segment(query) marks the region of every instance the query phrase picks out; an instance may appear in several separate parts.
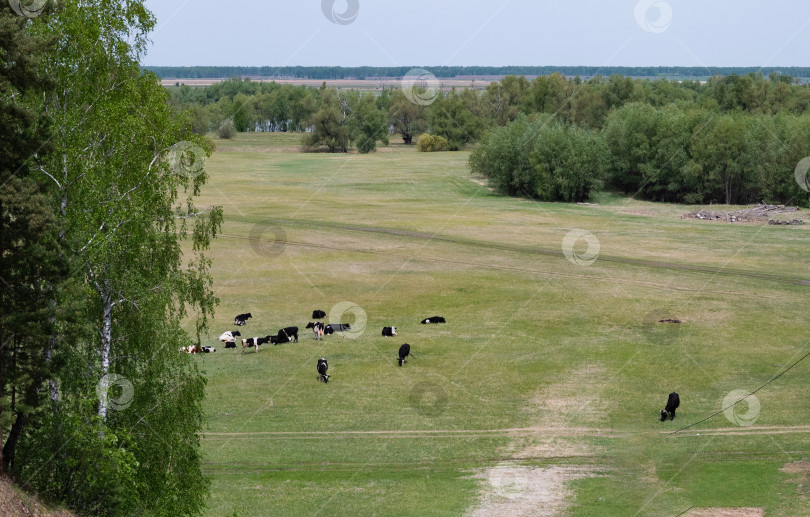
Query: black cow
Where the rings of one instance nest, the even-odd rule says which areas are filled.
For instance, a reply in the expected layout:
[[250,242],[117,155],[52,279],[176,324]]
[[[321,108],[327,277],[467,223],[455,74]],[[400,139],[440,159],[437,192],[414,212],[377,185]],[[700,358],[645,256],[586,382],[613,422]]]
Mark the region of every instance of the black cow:
[[235,341],[230,341],[232,342],[227,342],[225,343],[225,347],[226,349],[233,348],[237,348],[237,346]]
[[253,316],[252,315],[251,313],[244,313],[246,314],[241,314],[236,316],[234,320],[234,324],[238,326],[242,326],[245,325],[246,321]]
[[298,332],[299,328],[295,326],[287,327],[286,328],[280,329],[277,335],[280,343],[291,342],[293,341],[298,342]]
[[433,316],[435,317],[427,318],[421,321],[422,324],[442,323],[446,323],[446,321],[444,317],[438,316]]
[[680,406],[680,401],[678,393],[674,392],[669,394],[667,403],[665,409],[661,411],[661,421],[665,421],[668,415],[672,421],[675,417],[675,410]]
[[324,311],[320,310],[314,310],[312,314],[312,318],[315,319],[322,319],[326,317],[326,313]]
[[324,330],[324,334],[330,335],[336,332],[342,332],[346,331],[351,330],[350,324],[327,324]]
[[398,358],[399,366],[402,367],[404,362],[406,362],[406,358],[410,355],[410,345],[406,343],[399,348],[398,354]]
[[318,321],[319,322],[310,322],[306,325],[305,329],[313,329],[314,338],[317,340],[321,339],[325,333],[325,327],[322,322]]
[[328,368],[328,364],[326,358],[320,358],[317,362],[317,369],[319,376],[319,380],[323,380],[323,382],[328,383],[330,376],[326,374]]
[[396,331],[396,327],[383,327],[382,332],[382,336],[387,337],[392,337],[397,335]]
[[256,337],[252,338],[242,339],[242,343],[243,349],[242,353],[244,356],[246,347],[254,346],[257,353],[258,351],[258,346],[263,344],[270,343],[272,337],[268,335],[263,338],[261,337]]

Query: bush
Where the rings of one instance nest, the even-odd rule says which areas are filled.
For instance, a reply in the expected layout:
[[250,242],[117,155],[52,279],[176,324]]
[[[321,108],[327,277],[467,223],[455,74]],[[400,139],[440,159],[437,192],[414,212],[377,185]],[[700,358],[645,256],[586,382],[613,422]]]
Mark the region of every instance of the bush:
[[606,147],[599,134],[588,130],[555,122],[548,117],[541,117],[532,121],[522,118],[494,130],[477,145],[470,157],[469,163],[472,171],[486,177],[495,189],[512,196],[523,196],[548,201],[582,201],[588,198],[592,191],[601,186],[601,176],[609,155]]
[[448,151],[448,140],[441,136],[425,133],[419,136],[417,144],[417,150],[421,152],[427,152]]
[[224,139],[230,139],[234,136],[235,130],[233,122],[230,118],[221,124],[217,132],[219,138]]

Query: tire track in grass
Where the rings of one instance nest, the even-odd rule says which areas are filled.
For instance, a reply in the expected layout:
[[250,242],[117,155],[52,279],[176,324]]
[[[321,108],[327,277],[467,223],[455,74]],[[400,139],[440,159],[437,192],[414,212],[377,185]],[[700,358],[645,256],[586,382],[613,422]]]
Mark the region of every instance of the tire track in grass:
[[[273,219],[266,222],[282,225],[303,226],[310,228],[325,228],[356,232],[381,234],[420,240],[428,240],[472,247],[548,256],[558,258],[562,256],[560,249],[501,243],[430,233],[373,226],[298,219]],[[691,272],[766,280],[797,285],[810,286],[810,279],[801,278],[777,274],[721,267],[715,267],[673,262],[666,262],[605,254],[600,252],[599,261],[631,266]],[[227,237],[249,239],[235,235],[227,235]]]

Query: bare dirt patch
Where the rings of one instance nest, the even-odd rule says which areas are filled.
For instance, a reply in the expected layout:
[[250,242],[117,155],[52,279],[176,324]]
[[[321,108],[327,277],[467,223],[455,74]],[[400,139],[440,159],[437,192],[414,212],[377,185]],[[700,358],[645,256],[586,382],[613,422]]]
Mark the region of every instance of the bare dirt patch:
[[658,215],[657,213],[651,210],[628,209],[624,209],[619,211],[622,214],[629,215],[633,215],[653,217]]
[[810,461],[805,460],[786,464],[781,470],[786,473],[793,474],[803,474],[807,475],[810,474]]
[[685,517],[762,517],[766,514],[764,508],[740,507],[742,508],[693,508],[683,515]]
[[489,186],[487,181],[483,178],[471,177],[470,180],[471,181],[483,187],[484,187],[491,192],[494,192],[494,189]]
[[539,424],[560,427],[569,427],[573,424],[580,425],[586,425],[599,424],[600,418],[597,408],[604,407],[599,394],[591,391],[583,390],[582,386],[589,385],[591,380],[597,378],[603,378],[606,372],[601,365],[585,365],[574,371],[567,373],[564,381],[556,383],[538,393],[532,400],[533,408],[538,412]]
[[0,516],[7,517],[73,517],[72,514],[66,511],[55,511],[50,509],[35,497],[24,493],[6,476],[0,476]]
[[[527,435],[517,434],[510,447],[513,459],[559,458],[591,456],[596,452],[582,439],[593,431],[593,427],[579,427],[580,432],[570,433],[575,427],[599,422],[598,408],[602,404],[598,394],[583,391],[580,387],[595,376],[604,376],[604,368],[598,365],[585,365],[572,372],[568,372],[562,380],[540,391],[531,401],[529,410],[537,422],[536,432]],[[473,517],[497,515],[522,516],[553,516],[565,514],[574,492],[567,486],[571,481],[595,475],[591,467],[559,465],[550,467],[534,468],[515,463],[501,465],[488,469],[476,476],[484,480],[479,503],[467,513]],[[550,435],[538,432],[547,428],[559,431]],[[565,429],[570,432],[558,432]]]
[[486,517],[496,515],[523,516],[554,516],[562,514],[573,494],[567,486],[569,481],[591,476],[590,470],[579,467],[561,467],[535,468],[517,465],[500,465],[489,469],[475,476],[484,480],[484,491],[479,505],[469,511],[467,515],[471,517]]

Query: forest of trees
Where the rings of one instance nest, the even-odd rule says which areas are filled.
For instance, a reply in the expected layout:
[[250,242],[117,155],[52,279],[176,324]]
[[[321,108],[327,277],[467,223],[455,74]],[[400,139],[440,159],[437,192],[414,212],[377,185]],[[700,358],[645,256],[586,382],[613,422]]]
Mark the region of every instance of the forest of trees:
[[[696,79],[716,76],[760,74],[768,76],[774,73],[810,80],[810,67],[710,67],[698,66],[690,67],[676,66],[642,67],[608,66],[602,67],[584,66],[437,66],[428,68],[438,78],[502,76],[512,75],[521,76],[538,76],[558,73],[567,76],[585,77],[619,75],[629,77],[651,78]],[[172,66],[145,66],[144,70],[152,72],[164,79],[185,79],[246,77],[314,79],[319,80],[387,78],[401,78],[415,67],[412,66],[386,67],[292,66],[273,67],[269,66],[258,67],[210,66],[176,67]]]
[[[444,139],[440,149],[456,150],[478,143],[471,161],[472,170],[486,177],[503,193],[547,200],[582,201],[596,188],[610,188],[651,200],[693,203],[748,203],[762,201],[808,205],[808,196],[792,178],[795,165],[810,154],[810,140],[804,137],[810,124],[810,86],[796,83],[793,77],[773,72],[768,78],[759,73],[712,77],[706,82],[632,79],[618,75],[580,80],[555,73],[530,80],[516,75],[488,84],[484,90],[463,89],[434,92],[430,103],[413,102],[399,87],[365,92],[323,86],[316,88],[233,78],[207,87],[168,87],[175,111],[191,110],[194,131],[203,134],[228,126],[240,131],[305,131],[302,143],[307,147],[345,153],[353,146],[361,153],[375,151],[377,141],[387,142],[388,134],[399,134],[405,143],[413,143],[422,132]],[[508,157],[524,165],[507,168],[496,163]],[[577,181],[562,177],[567,173],[579,176]],[[587,155],[591,163],[579,163]]]
[[[153,74],[143,74],[139,62],[156,21],[140,0],[62,1],[50,4],[44,13],[31,19],[18,15],[5,3],[0,3],[0,140],[0,307],[0,442],[2,471],[16,478],[23,486],[84,515],[139,515],[168,516],[200,514],[209,490],[200,465],[200,437],[205,378],[178,348],[198,341],[216,304],[206,251],[222,222],[221,208],[196,209],[193,201],[207,177],[201,165],[211,145],[190,131],[190,121],[170,110],[167,93]],[[198,334],[191,337],[179,324],[189,314]],[[189,170],[191,156],[177,156],[184,148],[200,160]],[[190,242],[182,254],[182,241]]]

